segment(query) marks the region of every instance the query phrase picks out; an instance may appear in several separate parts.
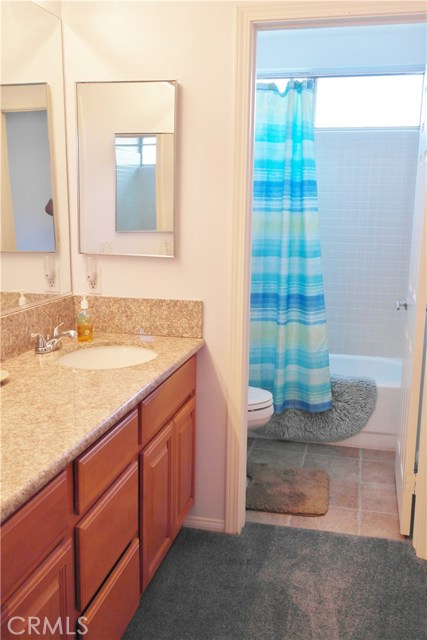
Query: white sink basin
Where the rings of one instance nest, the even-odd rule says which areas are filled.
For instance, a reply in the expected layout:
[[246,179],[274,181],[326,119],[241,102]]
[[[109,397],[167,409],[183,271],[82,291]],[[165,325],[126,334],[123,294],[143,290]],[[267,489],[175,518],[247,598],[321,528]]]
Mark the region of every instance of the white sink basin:
[[150,349],[134,346],[110,345],[112,346],[104,346],[94,347],[78,350],[65,355],[58,359],[60,364],[73,368],[80,369],[111,369],[122,368],[141,364],[151,360],[157,357],[157,353]]

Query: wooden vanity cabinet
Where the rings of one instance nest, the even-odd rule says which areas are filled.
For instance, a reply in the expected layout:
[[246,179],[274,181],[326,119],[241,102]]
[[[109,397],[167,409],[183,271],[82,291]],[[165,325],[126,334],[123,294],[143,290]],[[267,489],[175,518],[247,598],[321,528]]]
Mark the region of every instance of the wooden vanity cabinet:
[[[141,479],[141,497],[140,524],[142,543],[142,591],[144,591],[157,570],[180,529],[187,514],[194,503],[195,418],[195,358],[189,361],[159,387],[153,394],[143,401],[141,413],[142,443],[147,441],[147,433],[153,436],[149,444],[144,447],[140,457]],[[170,406],[175,414],[170,417]]]
[[[2,598],[1,628],[3,638],[38,636],[53,639],[75,638],[76,634],[91,640],[120,640],[138,605],[141,593],[146,587],[169,549],[194,501],[195,417],[195,357],[192,357],[135,408],[78,457],[61,473],[4,523],[1,530]],[[28,628],[30,618],[40,620],[38,627]]]

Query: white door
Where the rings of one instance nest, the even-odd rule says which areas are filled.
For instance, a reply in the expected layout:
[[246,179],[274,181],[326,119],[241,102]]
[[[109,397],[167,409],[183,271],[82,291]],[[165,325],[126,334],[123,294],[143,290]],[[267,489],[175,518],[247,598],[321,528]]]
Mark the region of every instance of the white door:
[[[426,179],[427,133],[426,129],[427,85],[425,75],[418,159],[414,215],[409,280],[406,300],[407,304],[406,312],[402,309],[401,313],[406,313],[402,382],[402,411],[397,446],[395,470],[401,534],[410,535],[413,497],[415,493],[416,476],[414,472],[417,442],[418,425],[421,419],[419,413],[425,320],[426,314]],[[424,430],[427,425],[420,425]]]

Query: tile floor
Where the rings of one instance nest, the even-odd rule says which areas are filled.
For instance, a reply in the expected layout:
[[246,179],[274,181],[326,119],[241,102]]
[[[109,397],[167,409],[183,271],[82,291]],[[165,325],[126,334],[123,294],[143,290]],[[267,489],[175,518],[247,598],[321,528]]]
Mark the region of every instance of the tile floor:
[[248,438],[248,462],[265,462],[288,467],[300,466],[305,467],[314,466],[324,469],[330,476],[329,510],[324,516],[307,517],[252,511],[246,510],[246,520],[278,525],[400,540],[407,539],[399,533],[397,501],[394,474],[394,452],[317,444],[308,444],[253,438]]

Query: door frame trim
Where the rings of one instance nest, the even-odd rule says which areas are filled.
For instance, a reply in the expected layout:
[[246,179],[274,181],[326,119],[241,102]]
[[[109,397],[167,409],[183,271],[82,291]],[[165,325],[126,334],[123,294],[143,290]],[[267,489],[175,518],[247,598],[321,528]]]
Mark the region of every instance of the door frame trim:
[[[422,409],[420,427],[420,440],[419,445],[418,468],[416,484],[416,495],[414,521],[413,536],[413,544],[417,556],[427,561],[427,426],[427,352],[425,349],[424,356],[424,379],[422,391]],[[425,228],[424,237],[427,242],[427,232]]]
[[374,0],[368,3],[361,1],[312,1],[303,3],[295,1],[279,2],[241,7],[237,7],[236,61],[235,74],[236,81],[235,110],[234,208],[233,212],[231,297],[232,301],[230,327],[231,341],[227,406],[226,478],[225,497],[225,533],[239,533],[245,523],[245,499],[247,443],[247,390],[249,378],[248,350],[249,346],[249,304],[250,284],[251,206],[253,117],[256,40],[257,30],[281,28],[296,28],[320,26],[347,26],[361,24],[388,24],[404,22],[424,22],[426,18],[425,3],[418,0],[410,0],[404,4],[404,11],[401,2]]

